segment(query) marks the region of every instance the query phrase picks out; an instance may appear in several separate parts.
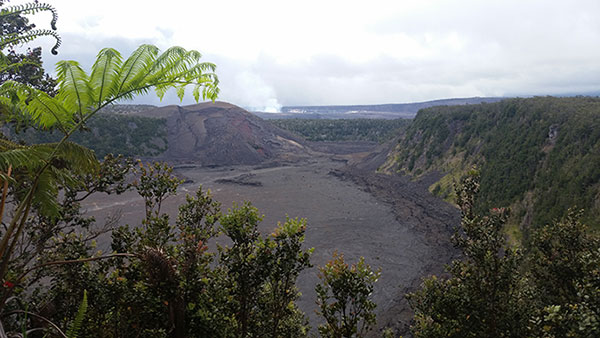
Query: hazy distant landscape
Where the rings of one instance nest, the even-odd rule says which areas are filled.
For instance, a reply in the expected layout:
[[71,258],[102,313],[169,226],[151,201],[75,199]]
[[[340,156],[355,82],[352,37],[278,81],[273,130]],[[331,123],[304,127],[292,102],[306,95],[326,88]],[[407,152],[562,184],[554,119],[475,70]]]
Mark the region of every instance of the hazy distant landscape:
[[391,104],[367,105],[341,105],[319,106],[283,106],[280,112],[275,113],[255,112],[255,114],[265,119],[285,119],[289,118],[308,119],[353,119],[358,118],[383,119],[414,118],[420,109],[436,106],[451,105],[461,105],[497,102],[503,99],[498,97],[474,97],[472,98],[456,98],[413,103]]

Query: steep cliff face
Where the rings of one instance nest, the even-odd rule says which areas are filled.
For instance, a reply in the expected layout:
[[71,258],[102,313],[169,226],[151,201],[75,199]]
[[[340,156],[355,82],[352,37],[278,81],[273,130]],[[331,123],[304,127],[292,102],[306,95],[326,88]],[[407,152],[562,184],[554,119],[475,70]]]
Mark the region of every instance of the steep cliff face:
[[147,117],[158,117],[166,119],[168,149],[158,157],[174,162],[192,162],[207,166],[245,164],[257,164],[267,160],[285,160],[292,161],[306,155],[308,150],[299,138],[266,122],[241,108],[234,105],[222,102],[204,103],[186,106],[168,106],[135,113]]
[[443,172],[445,176],[430,186],[430,190],[435,194],[452,200],[454,182],[475,164],[481,172],[481,208],[512,206],[515,221],[524,225],[547,223],[565,214],[569,207],[586,208],[585,220],[592,225],[600,227],[600,99],[587,97],[565,98],[539,97],[527,99],[509,99],[502,102],[465,106],[427,108],[420,112],[389,154],[387,162],[379,168],[388,172],[403,172],[420,178],[431,172]]

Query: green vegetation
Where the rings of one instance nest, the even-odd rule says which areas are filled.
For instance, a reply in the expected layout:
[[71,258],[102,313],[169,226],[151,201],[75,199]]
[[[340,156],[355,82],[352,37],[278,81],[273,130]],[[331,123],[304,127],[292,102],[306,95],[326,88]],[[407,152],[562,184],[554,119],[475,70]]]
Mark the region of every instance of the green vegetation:
[[[20,315],[19,304],[27,304],[29,313],[40,313],[57,327],[70,327],[69,333],[87,337],[307,337],[309,328],[307,320],[296,304],[299,294],[296,285],[297,276],[311,265],[310,258],[313,250],[302,248],[307,227],[304,219],[287,219],[266,236],[259,233],[258,227],[263,217],[249,202],[221,213],[220,204],[200,188],[181,205],[176,220],[161,211],[162,202],[176,193],[182,181],[172,175],[172,168],[163,163],[143,163],[109,156],[101,164],[99,174],[83,177],[84,186],[64,186],[64,196],[59,202],[63,215],[50,219],[37,214],[27,224],[28,233],[22,237],[28,248],[49,240],[49,244],[35,253],[19,252],[18,263],[26,262],[36,257],[35,265],[24,271],[11,270],[4,283],[5,292],[10,290],[20,302],[8,302],[5,314],[1,313],[5,329],[15,330],[24,325],[31,327],[37,323]],[[325,284],[316,286],[328,315],[335,316],[340,312],[349,319],[339,324],[339,328],[363,336],[375,322],[374,304],[370,298],[377,276],[362,259],[350,268],[336,255],[333,259],[323,270]],[[81,194],[97,192],[120,193],[133,189],[145,202],[145,218],[133,226],[108,223],[106,228],[96,225],[95,220],[80,214]],[[93,239],[111,229],[110,252],[105,254],[98,250]],[[339,332],[325,329],[324,336],[340,337]],[[50,239],[37,237],[37,233],[54,232]],[[208,249],[216,242],[217,251]]]
[[[247,203],[221,214],[219,203],[213,200],[210,194],[199,189],[194,196],[187,196],[174,222],[160,210],[162,201],[175,193],[181,181],[172,176],[171,168],[163,164],[139,164],[135,170],[135,181],[129,185],[146,201],[146,216],[137,227],[120,226],[112,232],[111,254],[99,255],[92,242],[86,241],[84,236],[61,234],[55,237],[57,246],[47,250],[46,260],[56,262],[80,262],[71,264],[44,265],[37,272],[49,280],[52,287],[41,286],[29,300],[29,304],[52,304],[54,310],[45,314],[62,328],[69,323],[65,319],[79,317],[76,304],[80,302],[82,290],[88,290],[87,311],[81,329],[81,337],[273,337],[306,335],[306,320],[295,304],[299,294],[295,287],[297,275],[310,265],[310,250],[302,248],[306,224],[304,220],[290,219],[281,224],[268,236],[261,236],[257,228],[261,218],[257,209]],[[217,253],[208,249],[217,236],[227,236],[228,246],[217,245]]]
[[[540,225],[547,224],[565,215],[570,207],[576,206],[586,210],[583,216],[585,222],[596,228],[600,226],[599,206],[600,178],[600,99],[587,97],[560,98],[546,97],[537,97],[528,99],[512,99],[490,104],[430,108],[420,111],[400,142],[394,155],[397,169],[413,174],[422,173],[438,170],[449,173],[450,177],[458,177],[474,164],[480,168],[482,188],[479,210],[486,210],[493,206],[510,206],[514,211],[515,222]],[[451,196],[452,179],[447,179],[431,189],[442,196]]]
[[463,259],[454,261],[446,269],[449,276],[440,278],[434,276],[425,280],[420,290],[407,296],[415,314],[412,330],[416,337],[596,337],[600,335],[600,240],[590,233],[580,221],[579,213],[571,212],[562,220],[538,227],[531,233],[531,245],[525,250],[506,244],[503,230],[508,216],[508,210],[500,207],[480,214],[475,207],[479,189],[479,177],[477,171],[472,171],[462,181],[457,193],[457,203],[463,215],[461,225],[453,237],[454,244],[462,251]]
[[[106,113],[99,113],[88,121],[86,130],[75,131],[70,140],[93,150],[98,158],[101,159],[108,154],[121,154],[125,156],[149,157],[158,155],[167,149],[167,137],[166,120],[162,119]],[[30,144],[56,142],[60,140],[62,136],[58,131],[50,132],[44,132],[33,129],[29,129],[14,135],[13,139]]]
[[[193,96],[199,101],[201,92],[203,98],[215,99],[219,90],[213,64],[199,62],[200,53],[177,47],[172,48],[161,54],[156,46],[142,45],[125,61],[116,50],[107,48],[100,51],[89,75],[74,61],[61,61],[57,63],[58,90],[55,96],[20,82],[8,80],[0,84],[0,105],[7,121],[26,121],[35,128],[42,130],[54,129],[63,134],[59,142],[23,145],[3,139],[0,143],[0,176],[4,184],[0,210],[0,215],[6,219],[0,241],[0,280],[4,283],[0,293],[0,314],[4,323],[13,323],[12,330],[18,330],[19,321],[28,319],[29,304],[15,301],[15,297],[31,291],[27,288],[44,276],[37,275],[30,280],[31,275],[47,263],[51,265],[69,264],[73,262],[49,262],[44,260],[52,257],[46,250],[50,247],[60,250],[60,243],[55,243],[68,227],[68,234],[76,239],[75,230],[89,228],[91,221],[82,219],[77,212],[78,199],[77,192],[85,192],[84,197],[95,191],[111,191],[110,185],[103,183],[102,168],[92,151],[69,140],[74,133],[85,128],[88,120],[104,107],[122,99],[128,99],[154,88],[161,98],[169,88],[174,88],[180,98],[184,95],[186,86],[193,85]],[[14,14],[9,10],[0,12],[1,17]],[[70,261],[84,263],[79,255]],[[4,331],[9,325],[0,326],[2,336],[6,335]],[[65,207],[62,200],[70,201],[69,207]],[[12,67],[3,63],[2,71]],[[90,177],[97,179],[90,187]],[[21,313],[25,313],[25,319],[16,317]],[[113,192],[119,192],[121,188],[113,188]],[[6,204],[11,212],[4,212]],[[6,316],[13,316],[12,322]]]
[[[10,47],[16,46],[33,40],[41,36],[51,36],[55,38],[56,42],[51,52],[56,55],[61,42],[59,35],[55,32],[56,28],[57,16],[56,10],[52,6],[47,4],[34,2],[2,8],[0,12],[2,23],[2,33],[0,36],[0,50]],[[27,14],[34,14],[43,11],[48,11],[52,13],[51,26],[52,30],[42,29],[34,29],[36,25],[31,25],[26,17],[21,16]],[[0,0],[0,6],[4,5],[9,0]],[[3,71],[2,77],[6,75]],[[10,70],[3,70],[9,72],[10,74]]]
[[[113,49],[102,49],[89,75],[74,61],[58,62],[58,88],[56,97],[23,83],[9,80],[0,85],[0,104],[9,122],[27,122],[26,126],[35,130],[28,145],[0,138],[0,178],[3,183],[0,216],[8,220],[0,233],[0,336],[29,335],[72,337],[306,337],[308,332],[307,320],[295,303],[300,294],[296,288],[296,277],[310,265],[311,249],[303,249],[306,220],[288,219],[268,236],[259,235],[258,225],[262,218],[257,209],[246,203],[223,214],[218,203],[200,189],[182,205],[174,223],[161,209],[162,202],[176,191],[182,181],[172,175],[172,168],[163,163],[145,164],[109,154],[100,163],[91,150],[72,141],[87,131],[95,137],[110,134],[110,138],[127,143],[147,139],[164,121],[98,114],[102,108],[116,101],[155,89],[160,97],[171,87],[182,97],[186,85],[194,85],[193,95],[215,100],[218,90],[214,64],[199,63],[200,53],[175,47],[161,54],[155,46],[142,45],[126,61]],[[146,216],[132,228],[110,220],[103,227],[81,213],[80,202],[94,193],[118,194],[134,189],[145,202]],[[365,324],[345,324],[347,332],[366,332],[375,319],[369,293],[375,280],[370,278],[367,286],[351,288],[346,294],[358,308],[366,304]],[[106,254],[96,248],[95,239],[107,233],[111,235],[110,252]],[[227,246],[217,245],[217,252],[208,250],[207,244],[219,234],[228,237]],[[100,153],[112,145],[96,144]],[[361,260],[361,271],[368,269]]]
[[403,128],[409,124],[411,120],[401,119],[390,120],[374,119],[275,119],[268,121],[279,127],[300,135],[310,141],[369,141],[382,143],[392,138],[398,134],[398,129]]
[[316,286],[317,302],[320,310],[319,314],[325,318],[327,324],[319,325],[319,332],[322,337],[364,337],[376,322],[376,317],[374,311],[377,305],[369,299],[381,272],[374,272],[369,265],[364,262],[362,256],[356,265],[349,266],[344,260],[343,256],[334,252],[333,259],[320,269],[319,277],[322,283]]

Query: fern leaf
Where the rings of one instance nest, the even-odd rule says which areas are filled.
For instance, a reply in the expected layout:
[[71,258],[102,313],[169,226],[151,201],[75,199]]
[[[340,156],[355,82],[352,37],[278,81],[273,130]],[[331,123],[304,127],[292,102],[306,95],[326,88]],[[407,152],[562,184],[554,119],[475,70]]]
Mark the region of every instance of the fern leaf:
[[100,106],[109,98],[115,97],[118,94],[117,87],[113,85],[118,77],[122,62],[121,54],[117,51],[111,48],[105,48],[99,52],[97,59],[92,68],[92,72],[90,77],[89,84],[93,91],[93,101],[96,107]]
[[34,14],[41,11],[48,11],[52,12],[51,27],[54,31],[46,30],[33,30],[23,33],[17,33],[1,35],[0,38],[0,50],[10,45],[14,45],[30,41],[40,36],[52,36],[57,40],[54,46],[51,50],[52,54],[57,55],[57,50],[61,43],[61,39],[59,35],[54,32],[57,29],[56,24],[58,17],[56,10],[49,4],[35,2],[12,6],[9,6],[0,10],[0,21],[4,21],[5,16],[6,17],[24,14]]
[[[70,171],[77,175],[94,174],[99,171],[100,165],[93,150],[75,143],[66,141],[62,143],[55,153],[56,158],[60,159],[66,162]],[[59,145],[56,143],[51,143],[49,144],[43,144],[38,146],[48,146],[53,148]]]
[[32,201],[34,206],[36,207],[40,214],[53,219],[59,216],[60,211],[60,207],[57,201],[58,193],[58,185],[54,173],[50,170],[44,170],[39,176],[36,188]]
[[31,149],[24,148],[22,149],[14,149],[2,152],[0,152],[0,167],[4,172],[11,165],[16,168],[37,168],[44,164],[42,157],[35,151]]
[[151,71],[151,76],[147,78],[149,83],[157,82],[161,82],[165,79],[176,79],[184,72],[187,65],[189,56],[187,51],[183,48],[179,47],[171,47],[160,56],[156,61]]
[[84,290],[83,299],[79,307],[76,316],[65,335],[69,338],[76,338],[78,335],[80,330],[87,311],[88,306],[87,297],[87,292],[88,291]]
[[58,124],[63,131],[72,121],[72,116],[64,107],[62,103],[57,99],[38,89],[32,88],[25,84],[10,80],[3,83],[0,87],[0,93],[9,98],[9,102],[21,111],[26,111],[33,121],[42,128],[49,128]]
[[12,46],[32,41],[39,37],[44,36],[51,36],[55,38],[55,44],[51,50],[52,54],[56,55],[58,53],[57,50],[60,46],[62,42],[60,36],[55,32],[50,30],[42,29],[36,29],[23,33],[18,34],[16,33],[3,35],[0,39],[0,48],[4,48],[8,46]]
[[25,168],[32,172],[46,163],[45,160],[50,153],[48,149],[33,148],[16,144],[8,140],[0,139],[0,170],[6,171],[11,164],[14,168]]
[[56,98],[61,101],[63,106],[66,111],[76,113],[81,117],[87,113],[92,105],[91,94],[91,89],[89,85],[88,77],[86,73],[76,61],[59,61],[57,64],[57,78],[59,86],[59,93]]
[[41,11],[48,11],[52,12],[51,28],[56,31],[56,24],[58,16],[56,11],[51,5],[44,3],[36,3],[29,3],[18,5],[9,6],[4,8],[0,11],[0,17],[5,17],[24,14],[34,14]]
[[186,86],[185,85],[181,85],[177,87],[176,90],[177,97],[182,101],[185,94],[185,90]]
[[133,92],[140,87],[140,82],[145,76],[148,71],[153,65],[158,53],[158,48],[151,45],[142,45],[135,50],[131,55],[123,64],[119,73],[118,81],[114,84],[119,88],[115,92],[119,94],[130,92]]
[[159,55],[158,47],[150,45],[142,45],[123,62],[120,54],[113,49],[105,48],[99,54],[89,77],[76,61],[61,61],[57,64],[58,90],[59,94],[54,98],[21,84],[17,85],[8,81],[0,85],[0,99],[2,103],[9,101],[31,116],[41,127],[47,128],[58,125],[66,136],[70,134],[74,128],[103,106],[124,99],[130,99],[139,94],[146,94],[153,88],[161,99],[168,89],[175,88],[180,99],[185,93],[185,85],[195,85],[193,95],[197,102],[200,97],[200,88],[202,88],[202,98],[215,100],[219,92],[217,75],[214,74],[215,64],[198,62],[202,54],[196,51],[187,51],[180,47],[174,47]]

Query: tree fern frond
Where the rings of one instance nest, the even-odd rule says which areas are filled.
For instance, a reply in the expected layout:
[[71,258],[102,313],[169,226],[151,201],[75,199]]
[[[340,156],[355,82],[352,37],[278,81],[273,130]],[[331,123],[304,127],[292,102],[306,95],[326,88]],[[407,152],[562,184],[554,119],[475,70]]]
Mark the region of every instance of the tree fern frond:
[[18,110],[25,110],[36,124],[44,128],[48,128],[53,127],[56,123],[65,133],[67,128],[72,122],[72,116],[64,107],[62,103],[55,98],[40,90],[30,87],[25,84],[10,80],[3,83],[0,87],[0,95],[4,94],[4,96],[10,98],[12,104],[18,106]]
[[75,175],[67,169],[61,169],[51,166],[46,170],[50,171],[53,178],[58,186],[62,186],[69,187],[75,189],[80,189],[85,190],[86,186],[85,187],[85,182],[81,178],[81,176],[77,176]]
[[[10,45],[14,45],[30,41],[40,36],[53,36],[56,40],[55,44],[51,50],[52,54],[54,55],[58,54],[57,50],[61,44],[61,39],[59,35],[52,31],[48,30],[30,30],[30,31],[23,33],[6,34],[0,37],[0,50]],[[4,7],[0,12],[0,21],[4,21],[3,18],[22,14],[34,14],[41,11],[48,11],[52,12],[51,26],[52,30],[56,30],[56,24],[58,17],[56,10],[51,5],[43,3],[27,3],[26,4]]]
[[76,315],[71,325],[65,335],[69,338],[77,338],[87,311],[88,306],[87,295],[87,290],[84,290],[83,299],[79,307]]
[[154,89],[161,99],[169,88],[174,88],[180,98],[185,92],[184,87],[188,85],[196,86],[193,91],[195,100],[199,100],[201,87],[203,99],[215,100],[219,92],[217,77],[214,73],[215,65],[211,63],[199,62],[201,55],[198,51],[187,51],[180,47],[174,47],[159,55],[158,47],[143,44],[124,61],[119,53],[113,49],[106,48],[100,52],[89,77],[75,61],[62,61],[57,64],[57,71],[59,83],[58,94],[55,98],[31,89],[17,88],[16,84],[0,84],[0,100],[21,104],[20,110],[28,113],[40,126],[47,128],[58,124],[65,135],[69,135],[79,123],[83,122],[100,108],[117,100],[130,99],[139,94],[145,94]]
[[140,45],[123,64],[119,73],[118,81],[114,84],[119,88],[114,92],[119,93],[135,90],[140,81],[155,62],[157,55],[159,51],[157,47],[150,45]]
[[46,146],[53,148],[57,147],[55,154],[56,157],[66,162],[69,167],[68,169],[74,173],[79,175],[94,174],[98,172],[100,167],[100,164],[96,157],[94,151],[88,148],[72,142],[67,141],[60,144],[56,143],[44,144],[40,144],[41,147]]
[[41,11],[48,11],[52,12],[51,28],[56,31],[56,24],[58,17],[56,10],[51,5],[44,3],[36,3],[28,3],[17,5],[8,6],[0,10],[0,18],[5,17],[18,15],[25,14],[34,14]]
[[183,100],[184,94],[185,96],[185,92],[186,86],[185,85],[181,85],[177,87],[176,88],[176,93],[177,97],[181,100]]
[[[11,165],[15,168],[26,168],[31,171],[44,165],[48,162],[59,169],[68,169],[71,174],[79,175],[94,174],[98,172],[100,164],[96,158],[95,153],[90,149],[72,142],[39,144],[28,146],[19,145],[9,140],[0,139],[0,170],[4,171]],[[51,155],[58,162],[52,163]]]
[[39,176],[35,192],[32,199],[33,204],[41,214],[47,217],[54,218],[59,216],[60,207],[57,201],[58,193],[58,187],[56,178],[54,174],[51,170],[44,170]]
[[46,157],[49,153],[40,151],[39,149],[34,149],[27,147],[21,148],[12,149],[0,152],[0,170],[6,171],[10,165],[14,168],[26,168],[31,171],[41,167],[45,164]]
[[165,85],[158,85],[160,86],[155,86],[155,92],[161,101],[162,100],[164,96],[170,87],[171,86]]
[[47,129],[57,125],[62,132],[66,134],[70,128],[74,126],[73,113],[65,109],[65,106],[54,97],[52,97],[46,93],[41,92],[34,95],[32,99],[26,109],[29,111],[34,122],[40,126]]
[[197,62],[195,58],[199,53],[192,53],[187,51],[181,47],[171,47],[160,56],[155,62],[151,76],[148,78],[148,82],[160,81],[166,79],[175,79],[179,77],[187,71],[189,67],[188,64],[193,64],[194,60]]
[[62,42],[60,36],[55,32],[50,30],[42,29],[35,29],[22,33],[17,33],[7,34],[0,37],[0,50],[8,46],[12,46],[32,41],[37,38],[41,36],[51,36],[55,38],[55,44],[52,48],[51,51],[53,55],[58,54],[57,50],[60,46]]
[[12,176],[8,176],[6,173],[2,172],[0,172],[0,180],[3,182],[8,181],[10,185],[11,184],[13,184],[17,181]]
[[117,87],[113,85],[116,81],[114,81],[118,78],[122,63],[122,57],[119,52],[111,48],[105,48],[98,53],[97,59],[92,68],[92,72],[89,80],[89,84],[92,89],[94,106],[99,107],[108,98],[116,96],[118,94]]
[[60,90],[57,96],[58,100],[62,101],[65,110],[78,113],[81,118],[86,113],[87,113],[92,104],[91,95],[91,90],[88,77],[86,73],[76,61],[59,61],[57,64],[57,79]]
[[216,77],[214,73],[216,69],[216,65],[212,63],[204,62],[203,63],[199,63],[195,64],[192,68],[191,67],[186,75],[189,77],[189,80],[202,75],[207,75],[211,74]]
[[192,95],[193,95],[195,101],[198,102],[199,100],[200,94],[200,90],[201,86],[199,85],[195,85],[192,91]]
[[206,82],[200,84],[196,86],[202,86],[203,88],[202,94],[204,100],[208,99],[213,101],[216,100],[220,92],[220,88],[218,87],[219,81],[215,74],[214,77],[209,77],[210,79]]
[[9,151],[7,150],[21,149],[26,147],[10,140],[6,139],[0,138],[0,152]]

